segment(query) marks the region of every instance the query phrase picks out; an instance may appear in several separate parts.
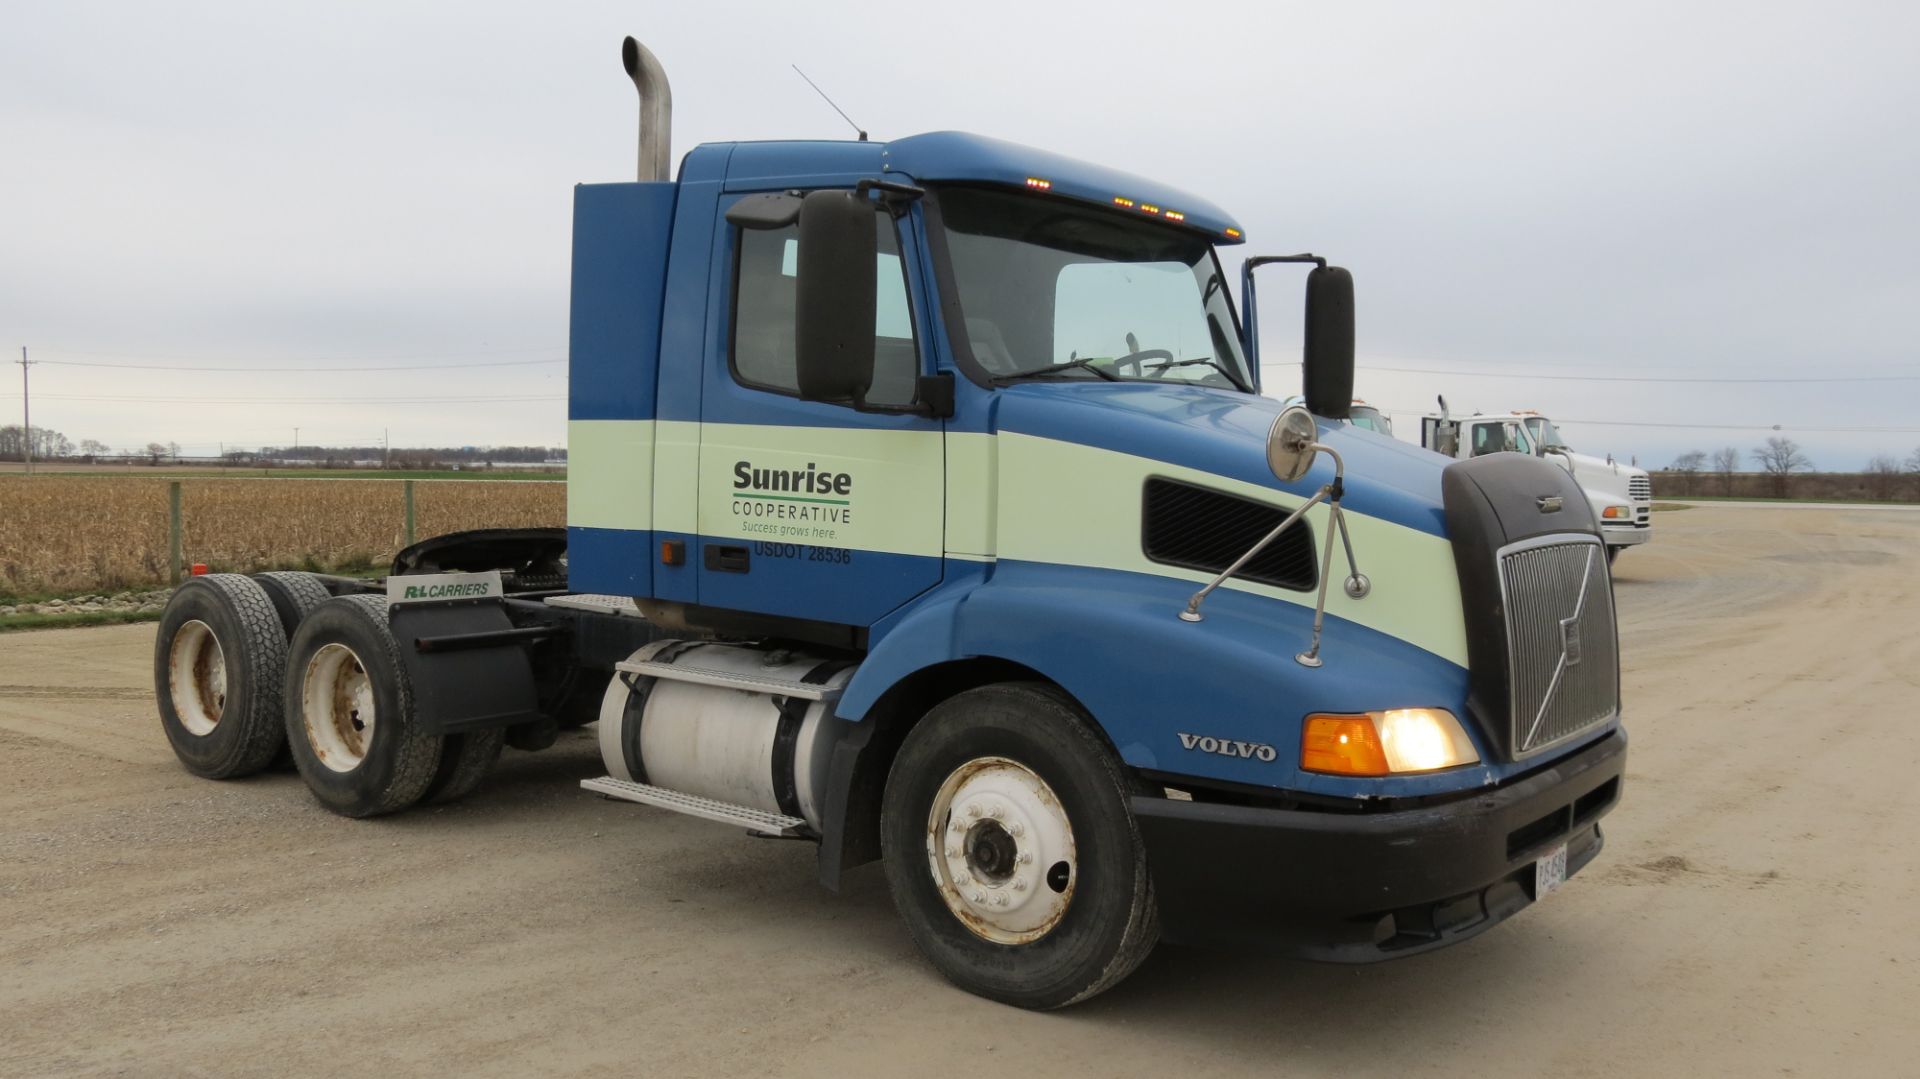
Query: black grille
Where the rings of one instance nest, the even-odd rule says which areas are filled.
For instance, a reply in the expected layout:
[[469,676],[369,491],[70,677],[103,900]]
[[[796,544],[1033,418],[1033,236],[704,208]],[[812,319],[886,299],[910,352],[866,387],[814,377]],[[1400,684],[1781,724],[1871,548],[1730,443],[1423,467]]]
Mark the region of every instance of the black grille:
[[[1143,504],[1143,548],[1149,560],[1219,574],[1283,520],[1288,512],[1258,501],[1167,479],[1151,478],[1146,483]],[[1235,578],[1297,590],[1313,590],[1318,580],[1312,532],[1304,520],[1289,528],[1245,565]]]

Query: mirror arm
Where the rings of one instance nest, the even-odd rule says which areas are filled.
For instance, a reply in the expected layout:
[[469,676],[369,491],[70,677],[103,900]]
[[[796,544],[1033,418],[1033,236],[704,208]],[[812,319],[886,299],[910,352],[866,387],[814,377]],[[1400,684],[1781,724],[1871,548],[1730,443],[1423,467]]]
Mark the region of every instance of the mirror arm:
[[[1331,502],[1337,520],[1339,499],[1344,495],[1344,462],[1336,450],[1314,441],[1303,448],[1307,453],[1325,453],[1335,462],[1335,475],[1332,481],[1324,485],[1310,498],[1286,517],[1271,531],[1191,597],[1179,616],[1184,622],[1202,622],[1200,607],[1208,596],[1295,523],[1311,508],[1323,501]],[[1325,575],[1323,571],[1321,585],[1322,605],[1325,592]],[[1352,562],[1350,543],[1348,547],[1350,569]]]
[[1209,595],[1303,516],[1312,507],[1329,498],[1332,484],[1324,486],[1289,515],[1278,525],[1200,590],[1193,595],[1179,615],[1181,620],[1189,622],[1203,621],[1199,608]]
[[871,191],[879,192],[881,204],[885,206],[891,216],[897,218],[904,215],[909,204],[923,197],[926,193],[925,189],[914,185],[875,179],[862,179],[856,183],[855,191],[858,196],[864,197]]
[[1258,330],[1258,308],[1254,276],[1254,271],[1262,266],[1279,263],[1313,263],[1318,269],[1327,266],[1326,258],[1309,253],[1301,253],[1296,255],[1274,256],[1252,256],[1243,261],[1241,273],[1242,278],[1241,319],[1244,336],[1243,350],[1258,382],[1260,373]]

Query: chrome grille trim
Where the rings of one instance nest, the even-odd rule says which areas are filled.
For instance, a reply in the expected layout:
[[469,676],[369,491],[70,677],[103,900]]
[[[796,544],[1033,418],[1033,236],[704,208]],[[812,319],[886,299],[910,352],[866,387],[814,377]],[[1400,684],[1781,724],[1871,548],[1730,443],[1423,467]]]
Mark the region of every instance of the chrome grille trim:
[[1543,536],[1507,546],[1497,553],[1507,633],[1511,754],[1516,761],[1545,752],[1619,715],[1619,674],[1617,628],[1604,550],[1598,538],[1584,533]]
[[1650,477],[1642,476],[1629,477],[1628,489],[1630,499],[1634,501],[1650,501],[1652,497],[1652,487]]

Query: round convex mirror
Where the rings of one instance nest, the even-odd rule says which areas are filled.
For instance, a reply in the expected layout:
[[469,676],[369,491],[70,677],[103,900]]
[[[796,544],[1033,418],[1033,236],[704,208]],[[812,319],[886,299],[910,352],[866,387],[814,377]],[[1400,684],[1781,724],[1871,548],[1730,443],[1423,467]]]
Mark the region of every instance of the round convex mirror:
[[1270,430],[1267,446],[1267,457],[1269,465],[1276,477],[1283,482],[1295,482],[1307,473],[1316,454],[1312,447],[1317,437],[1317,428],[1314,419],[1304,407],[1294,406],[1286,409],[1276,418]]

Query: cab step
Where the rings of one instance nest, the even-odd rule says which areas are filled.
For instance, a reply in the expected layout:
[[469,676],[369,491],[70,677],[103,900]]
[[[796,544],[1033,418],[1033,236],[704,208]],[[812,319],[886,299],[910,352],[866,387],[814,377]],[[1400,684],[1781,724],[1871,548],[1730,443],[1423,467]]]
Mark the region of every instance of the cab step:
[[623,596],[581,593],[546,597],[544,603],[552,607],[639,618],[643,617],[633,599]]
[[582,788],[613,798],[656,807],[696,817],[739,826],[754,834],[777,837],[796,838],[810,835],[811,831],[805,820],[653,786],[607,776],[581,781]]
[[707,669],[690,663],[665,663],[641,660],[615,663],[616,670],[649,677],[813,701],[831,701],[839,699],[841,688],[775,678],[745,676],[731,672]]

